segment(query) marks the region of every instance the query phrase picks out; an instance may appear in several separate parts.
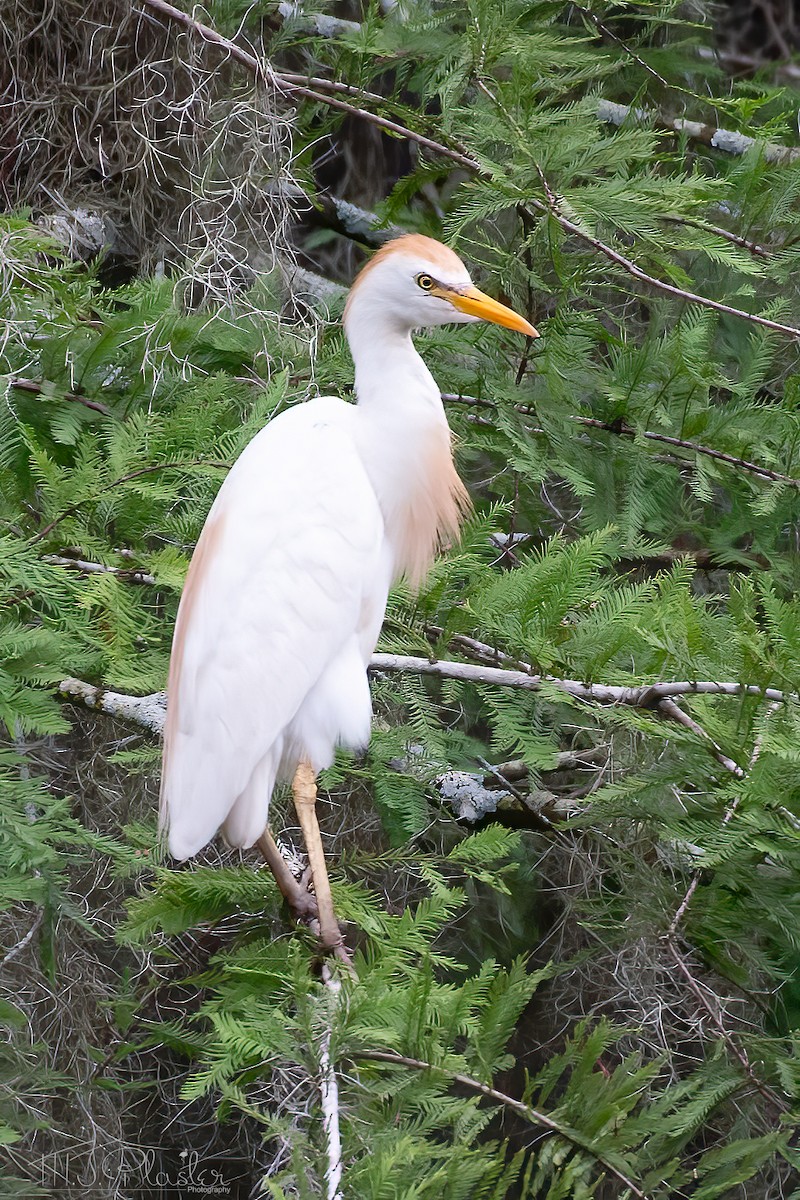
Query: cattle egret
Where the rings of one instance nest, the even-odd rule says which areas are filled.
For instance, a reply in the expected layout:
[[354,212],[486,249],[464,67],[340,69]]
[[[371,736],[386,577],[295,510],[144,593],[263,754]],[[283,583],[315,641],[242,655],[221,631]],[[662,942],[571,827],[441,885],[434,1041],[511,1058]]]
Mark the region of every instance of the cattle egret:
[[323,944],[340,946],[315,811],[317,773],[332,762],[336,745],[362,749],[369,741],[372,710],[366,669],[378,639],[390,586],[401,576],[419,586],[440,544],[455,538],[469,499],[452,460],[451,437],[438,387],[411,340],[415,328],[484,320],[536,337],[528,321],[475,288],[463,263],[453,251],[429,237],[408,234],[388,243],[363,267],[348,296],[343,322],[355,367],[356,405],[328,396],[315,398],[276,417],[250,442],[228,475],[208,515],[190,565],[178,612],[170,664],[161,797],[161,819],[172,855],[183,861],[202,849],[219,830],[234,847],[263,846],[271,795],[277,781],[290,781],[309,857]]

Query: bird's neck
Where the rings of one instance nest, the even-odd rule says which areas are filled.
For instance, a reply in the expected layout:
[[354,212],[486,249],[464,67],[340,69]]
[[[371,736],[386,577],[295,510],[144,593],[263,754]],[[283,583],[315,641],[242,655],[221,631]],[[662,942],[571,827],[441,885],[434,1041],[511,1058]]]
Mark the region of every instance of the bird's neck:
[[408,334],[373,328],[349,339],[356,369],[357,425],[362,457],[381,508],[394,561],[394,576],[405,575],[414,586],[422,583],[439,546],[457,537],[460,521],[470,502],[453,463],[450,433],[438,387]]

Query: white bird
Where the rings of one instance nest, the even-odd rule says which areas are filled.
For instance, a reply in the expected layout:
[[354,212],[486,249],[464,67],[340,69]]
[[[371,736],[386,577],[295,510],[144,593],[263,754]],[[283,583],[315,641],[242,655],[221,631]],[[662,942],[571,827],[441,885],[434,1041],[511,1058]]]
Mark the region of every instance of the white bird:
[[220,831],[234,847],[263,846],[271,795],[277,781],[290,781],[309,856],[324,944],[335,947],[342,939],[335,920],[315,812],[316,774],[331,763],[337,744],[358,750],[369,742],[372,711],[366,669],[378,639],[390,586],[403,575],[415,586],[422,582],[440,544],[456,537],[469,498],[452,462],[451,437],[438,387],[411,340],[415,328],[487,320],[535,337],[538,332],[521,316],[477,290],[460,258],[446,246],[421,235],[406,235],[386,244],[361,271],[348,296],[343,322],[355,366],[356,406],[335,397],[317,397],[274,418],[256,435],[230,471],[211,508],[192,559],[178,611],[170,665],[161,793],[161,823],[168,828],[169,851],[180,860],[195,854]]

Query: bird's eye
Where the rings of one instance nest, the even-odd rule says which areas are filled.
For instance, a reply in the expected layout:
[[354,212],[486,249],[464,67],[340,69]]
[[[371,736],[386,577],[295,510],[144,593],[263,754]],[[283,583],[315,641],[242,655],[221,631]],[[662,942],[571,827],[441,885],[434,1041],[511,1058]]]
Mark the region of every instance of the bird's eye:
[[430,275],[423,273],[416,276],[416,281],[419,287],[426,291],[431,291],[434,286],[434,280]]

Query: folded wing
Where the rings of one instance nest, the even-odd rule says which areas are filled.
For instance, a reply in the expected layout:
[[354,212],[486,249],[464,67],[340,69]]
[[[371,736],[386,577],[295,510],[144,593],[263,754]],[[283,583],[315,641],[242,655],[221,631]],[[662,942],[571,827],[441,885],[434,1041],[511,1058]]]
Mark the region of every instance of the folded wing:
[[[170,851],[181,859],[192,855],[214,836],[241,798],[258,787],[265,825],[269,794],[282,757],[303,747],[287,747],[286,740],[298,712],[336,706],[335,682],[352,662],[352,647],[374,638],[384,609],[387,589],[383,519],[353,439],[354,408],[339,400],[321,397],[275,418],[248,446],[229,474],[209,514],[191,564],[179,609],[170,667],[160,818],[169,829]],[[335,736],[337,714],[326,713]],[[238,840],[249,845],[260,829]]]

